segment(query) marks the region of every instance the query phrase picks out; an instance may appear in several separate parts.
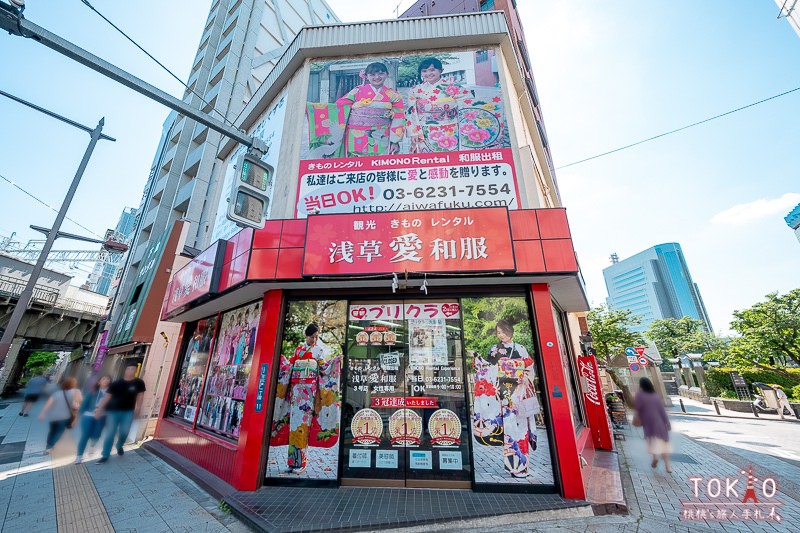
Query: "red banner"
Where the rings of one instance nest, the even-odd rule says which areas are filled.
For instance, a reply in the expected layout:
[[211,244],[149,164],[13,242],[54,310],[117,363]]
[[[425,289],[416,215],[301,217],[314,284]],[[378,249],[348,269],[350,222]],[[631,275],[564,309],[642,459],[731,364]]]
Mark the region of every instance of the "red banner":
[[582,378],[584,404],[593,439],[596,447],[602,449],[609,450],[613,449],[611,430],[595,356],[578,356],[578,370]]
[[372,397],[371,402],[371,407],[376,408],[438,408],[438,398],[434,397]]
[[306,243],[303,270],[304,276],[370,274],[400,272],[474,272],[515,271],[515,265],[508,214],[506,207],[491,208],[357,214],[318,215],[309,217],[306,232]]

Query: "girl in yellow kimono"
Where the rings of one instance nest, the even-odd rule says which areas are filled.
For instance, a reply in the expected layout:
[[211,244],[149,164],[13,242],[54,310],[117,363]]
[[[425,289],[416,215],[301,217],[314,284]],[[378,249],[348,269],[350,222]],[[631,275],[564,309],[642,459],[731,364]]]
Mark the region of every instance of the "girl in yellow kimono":
[[388,69],[383,63],[375,62],[367,66],[364,72],[368,83],[358,86],[336,101],[337,105],[352,105],[348,118],[343,142],[345,146],[344,157],[372,156],[399,153],[399,144],[405,134],[405,120],[403,99],[398,92],[384,85],[388,75]]
[[460,137],[462,133],[459,126],[459,108],[465,106],[465,101],[472,93],[451,80],[447,81],[442,78],[443,66],[440,60],[432,57],[421,60],[417,71],[423,82],[413,87],[409,93],[409,120],[411,143],[411,153],[444,152],[458,151],[461,147]]

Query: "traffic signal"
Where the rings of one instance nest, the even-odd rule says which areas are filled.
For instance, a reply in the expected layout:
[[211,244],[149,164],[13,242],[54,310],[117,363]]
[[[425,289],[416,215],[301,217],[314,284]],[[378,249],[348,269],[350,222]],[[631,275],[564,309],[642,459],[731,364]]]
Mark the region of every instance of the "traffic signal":
[[260,229],[264,227],[270,199],[268,195],[271,188],[274,175],[274,170],[272,166],[263,162],[256,156],[252,154],[243,154],[237,163],[235,175],[228,200],[227,218],[240,226]]

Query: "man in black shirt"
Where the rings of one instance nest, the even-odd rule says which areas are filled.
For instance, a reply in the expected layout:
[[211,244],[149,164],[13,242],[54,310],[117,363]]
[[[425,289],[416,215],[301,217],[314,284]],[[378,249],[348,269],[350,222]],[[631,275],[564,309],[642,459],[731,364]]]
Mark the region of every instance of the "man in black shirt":
[[98,418],[107,413],[106,435],[102,452],[102,456],[98,463],[105,463],[110,456],[112,446],[116,436],[117,440],[116,448],[119,456],[124,454],[123,446],[130,430],[135,414],[139,412],[142,399],[142,393],[146,391],[145,383],[136,376],[138,365],[128,365],[125,370],[123,378],[115,381],[110,385],[95,413]]

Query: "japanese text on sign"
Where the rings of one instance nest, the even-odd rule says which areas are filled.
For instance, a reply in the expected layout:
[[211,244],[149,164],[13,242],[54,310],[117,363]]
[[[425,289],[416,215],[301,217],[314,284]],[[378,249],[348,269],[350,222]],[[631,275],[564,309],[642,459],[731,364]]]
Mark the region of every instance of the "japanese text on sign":
[[409,155],[351,159],[330,159],[322,161],[301,161],[297,210],[297,216],[301,218],[311,213],[359,213],[503,206],[513,209],[518,208],[512,153],[510,149],[497,149],[481,152],[454,152],[427,156]]

